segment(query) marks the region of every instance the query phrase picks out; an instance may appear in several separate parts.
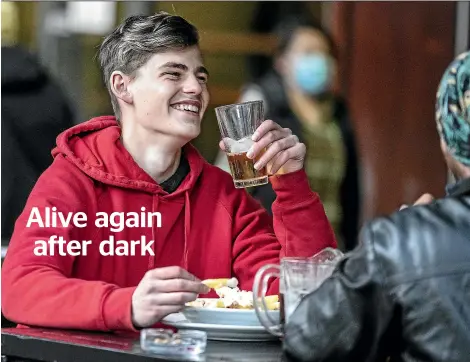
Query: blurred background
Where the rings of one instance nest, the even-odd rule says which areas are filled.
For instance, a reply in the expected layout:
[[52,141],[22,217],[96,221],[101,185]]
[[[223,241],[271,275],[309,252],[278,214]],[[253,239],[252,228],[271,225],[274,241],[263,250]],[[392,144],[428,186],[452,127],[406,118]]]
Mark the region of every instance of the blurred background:
[[[96,58],[97,48],[104,36],[126,17],[135,14],[149,14],[162,10],[182,16],[199,28],[206,67],[211,71],[211,103],[204,120],[202,134],[194,143],[209,162],[216,162],[219,136],[214,107],[239,101],[243,85],[262,75],[266,71],[275,52],[277,39],[273,30],[284,18],[308,13],[331,33],[337,47],[339,77],[334,89],[346,100],[349,107],[359,160],[360,210],[361,223],[375,216],[392,212],[404,203],[411,203],[426,191],[442,197],[448,174],[440,153],[434,118],[434,103],[437,86],[443,71],[456,54],[469,48],[469,28],[470,8],[468,2],[197,2],[142,2],[138,1],[94,2],[35,1],[31,2],[2,2],[2,47],[21,46],[34,54],[61,90],[70,109],[70,121],[77,124],[95,116],[113,113],[108,94],[103,84]],[[2,173],[8,172],[5,165],[9,158],[2,121]],[[36,138],[42,138],[42,129],[27,130]],[[2,120],[5,99],[2,91]],[[2,48],[2,89],[4,52]]]

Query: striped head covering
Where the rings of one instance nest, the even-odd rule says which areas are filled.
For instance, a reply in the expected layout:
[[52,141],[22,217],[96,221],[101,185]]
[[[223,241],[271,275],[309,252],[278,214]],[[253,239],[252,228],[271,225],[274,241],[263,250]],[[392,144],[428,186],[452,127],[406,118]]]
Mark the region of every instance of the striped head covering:
[[443,139],[454,158],[463,164],[470,166],[470,51],[460,55],[449,65],[444,74],[438,88],[436,106],[436,115],[437,127],[441,138]]

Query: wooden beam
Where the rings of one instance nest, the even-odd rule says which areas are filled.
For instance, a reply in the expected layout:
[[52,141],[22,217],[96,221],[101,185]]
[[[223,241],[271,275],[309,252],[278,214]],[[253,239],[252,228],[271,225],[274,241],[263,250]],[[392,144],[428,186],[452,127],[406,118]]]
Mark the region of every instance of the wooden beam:
[[237,88],[232,88],[220,85],[210,85],[209,87],[210,97],[211,95],[210,104],[216,106],[231,104],[236,103],[240,96],[240,90]]
[[207,31],[201,31],[200,38],[200,46],[202,51],[206,53],[224,53],[244,55],[248,55],[257,54],[271,56],[274,54],[277,43],[277,38],[271,34],[249,33],[226,33]]
[[[274,55],[277,44],[277,38],[274,36],[269,34],[251,33],[227,33],[207,31],[200,31],[200,48],[204,53],[217,54],[254,55],[263,55],[270,56]],[[90,46],[94,47],[98,46],[103,39],[102,37],[94,35],[85,34],[80,36],[85,46]]]

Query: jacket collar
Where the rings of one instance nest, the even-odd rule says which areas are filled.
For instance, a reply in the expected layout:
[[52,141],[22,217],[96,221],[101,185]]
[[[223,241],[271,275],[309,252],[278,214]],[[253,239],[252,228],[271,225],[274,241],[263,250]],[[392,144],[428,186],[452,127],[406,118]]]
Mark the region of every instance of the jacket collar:
[[447,196],[460,196],[468,194],[470,195],[470,178],[466,178],[455,183],[447,186],[446,187]]

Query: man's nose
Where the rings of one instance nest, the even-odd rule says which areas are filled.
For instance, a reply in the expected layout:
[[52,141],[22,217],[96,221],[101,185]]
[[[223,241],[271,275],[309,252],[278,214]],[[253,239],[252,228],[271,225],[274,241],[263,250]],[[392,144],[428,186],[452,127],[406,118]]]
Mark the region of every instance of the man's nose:
[[198,95],[202,93],[202,85],[196,76],[189,76],[185,81],[183,87],[184,94],[185,93]]

